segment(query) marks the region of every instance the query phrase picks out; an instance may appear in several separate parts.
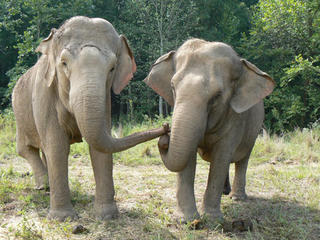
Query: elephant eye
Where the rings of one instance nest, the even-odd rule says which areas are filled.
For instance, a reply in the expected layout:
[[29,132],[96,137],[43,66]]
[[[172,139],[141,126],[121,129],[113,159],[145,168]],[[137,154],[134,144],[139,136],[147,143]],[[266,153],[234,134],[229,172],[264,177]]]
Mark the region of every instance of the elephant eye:
[[222,92],[220,91],[218,91],[215,96],[215,98],[217,98],[221,96],[222,94]]
[[113,72],[115,68],[113,66],[110,71],[111,72]]
[[65,68],[67,65],[68,64],[64,61],[62,61],[62,64]]

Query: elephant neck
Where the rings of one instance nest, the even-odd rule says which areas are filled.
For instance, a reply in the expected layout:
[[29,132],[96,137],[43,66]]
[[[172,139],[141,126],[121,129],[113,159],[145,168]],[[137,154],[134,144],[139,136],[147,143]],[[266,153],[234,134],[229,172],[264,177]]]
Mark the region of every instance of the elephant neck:
[[76,121],[74,116],[66,107],[61,98],[58,98],[55,106],[57,114],[59,125],[64,129],[66,133],[69,138],[70,143],[81,142],[82,142],[82,136],[79,129]]

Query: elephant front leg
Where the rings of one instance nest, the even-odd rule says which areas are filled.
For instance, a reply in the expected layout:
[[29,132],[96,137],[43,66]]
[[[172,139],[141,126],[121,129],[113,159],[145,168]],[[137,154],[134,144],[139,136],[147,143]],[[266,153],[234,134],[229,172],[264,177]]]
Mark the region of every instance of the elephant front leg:
[[223,192],[226,179],[229,171],[229,167],[230,155],[221,151],[217,150],[214,154],[214,156],[210,164],[210,168],[207,186],[204,197],[203,204],[203,209],[204,215],[208,217],[212,221],[220,221],[223,219],[223,215],[220,209],[221,197]]
[[186,168],[182,171],[178,173],[177,180],[178,184],[177,189],[177,195],[178,205],[179,209],[183,215],[183,219],[180,221],[183,223],[194,220],[195,219],[199,219],[200,217],[196,207],[195,197],[194,190],[194,184],[196,165],[196,155],[194,155],[190,160]]
[[[62,221],[69,217],[73,219],[77,217],[75,213],[71,204],[70,192],[68,182],[68,156],[70,147],[68,139],[62,133],[59,137],[53,138],[53,133],[51,139],[57,139],[46,144],[44,151],[46,155],[48,171],[49,178],[50,194],[50,208],[48,216],[49,219],[56,219]],[[54,132],[57,134],[58,131]]]
[[106,220],[114,218],[118,215],[118,209],[114,199],[115,189],[114,191],[113,174],[113,165],[112,154],[108,154],[102,153],[96,150],[92,147],[90,147],[90,155],[93,168],[96,185],[95,200],[94,206],[96,215],[99,219]]

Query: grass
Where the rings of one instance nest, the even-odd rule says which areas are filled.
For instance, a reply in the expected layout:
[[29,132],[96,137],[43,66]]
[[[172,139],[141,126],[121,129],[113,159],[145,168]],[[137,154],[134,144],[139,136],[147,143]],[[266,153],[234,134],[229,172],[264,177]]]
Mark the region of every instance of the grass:
[[[94,191],[95,185],[86,143],[72,144],[69,162],[69,180],[72,197],[72,203],[80,218],[75,221],[59,222],[45,219],[49,206],[49,192],[34,190],[33,174],[26,161],[15,154],[15,127],[13,115],[8,113],[0,117],[0,239],[157,239],[263,239],[267,240],[271,239],[320,239],[320,128],[299,130],[280,136],[259,135],[249,163],[247,178],[247,192],[249,199],[243,202],[234,202],[227,196],[222,197],[222,208],[226,223],[231,223],[239,219],[249,219],[253,226],[252,231],[241,232],[221,226],[206,224],[199,230],[194,230],[189,226],[176,223],[177,212],[175,194],[176,176],[164,168],[159,157],[156,140],[151,141],[114,155],[114,177],[117,203],[121,214],[117,219],[104,222],[95,219],[93,209]],[[128,123],[113,128],[113,134],[119,137],[138,131],[160,126],[167,119],[160,119],[156,121],[147,120],[142,124],[132,124]],[[208,163],[199,159],[197,167],[195,190],[197,205],[200,209],[208,173]],[[81,234],[72,234],[73,227],[80,224],[89,230]],[[231,170],[231,180],[235,170],[232,165]]]

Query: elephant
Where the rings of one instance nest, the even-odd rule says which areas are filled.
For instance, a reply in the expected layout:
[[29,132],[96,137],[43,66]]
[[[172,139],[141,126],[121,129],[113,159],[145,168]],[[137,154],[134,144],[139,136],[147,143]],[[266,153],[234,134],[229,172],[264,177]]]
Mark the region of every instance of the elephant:
[[231,46],[221,42],[210,42],[200,39],[189,39],[180,46],[177,51],[171,51],[156,60],[144,82],[167,101],[173,107],[171,132],[160,137],[158,143],[159,152],[166,168],[177,173],[177,198],[179,213],[183,215],[181,221],[190,221],[200,217],[195,201],[194,185],[197,151],[202,158],[210,163],[208,180],[202,203],[202,210],[207,219],[214,221],[220,221],[224,218],[220,208],[222,192],[229,193],[229,163],[235,163],[235,175],[230,196],[236,199],[246,199],[245,187],[246,183],[246,173],[249,157],[264,119],[264,112],[263,99],[271,93],[275,86],[275,82],[267,73],[263,72],[250,62],[238,56]]
[[71,204],[68,182],[68,157],[71,143],[81,142],[83,137],[88,144],[96,185],[94,207],[97,217],[103,219],[109,219],[118,215],[118,209],[114,199],[114,193],[112,153],[122,151],[141,143],[158,137],[168,131],[166,127],[162,127],[120,138],[113,138],[111,134],[111,87],[117,95],[128,84],[136,70],[136,66],[134,58],[125,36],[118,34],[110,22],[104,19],[76,16],[64,22],[59,29],[52,29],[50,35],[40,43],[36,50],[41,56],[33,67],[20,77],[14,88],[12,98],[13,109],[16,119],[16,129],[17,153],[28,161],[31,166],[35,180],[36,188],[41,189],[49,185],[50,193],[50,206],[48,218],[62,220],[68,217],[73,218],[77,217]]

